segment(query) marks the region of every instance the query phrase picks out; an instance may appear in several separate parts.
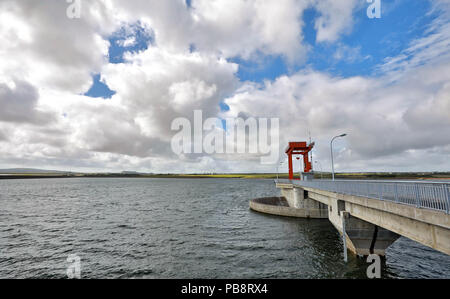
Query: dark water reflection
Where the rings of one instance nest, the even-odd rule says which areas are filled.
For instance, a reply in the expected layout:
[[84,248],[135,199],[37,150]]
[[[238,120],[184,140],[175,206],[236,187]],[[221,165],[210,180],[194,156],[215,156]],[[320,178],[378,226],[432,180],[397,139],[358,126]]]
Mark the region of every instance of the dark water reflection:
[[[66,260],[69,254],[76,254],[81,258],[82,278],[365,278],[367,265],[364,260],[352,257],[346,265],[343,261],[342,246],[339,236],[328,220],[313,220],[284,218],[256,213],[248,210],[248,200],[252,198],[279,195],[272,180],[203,179],[117,179],[111,178],[23,180],[0,181],[0,278],[65,278],[68,264]],[[450,257],[402,237],[388,251],[387,261],[383,266],[382,276],[390,278],[450,278]]]

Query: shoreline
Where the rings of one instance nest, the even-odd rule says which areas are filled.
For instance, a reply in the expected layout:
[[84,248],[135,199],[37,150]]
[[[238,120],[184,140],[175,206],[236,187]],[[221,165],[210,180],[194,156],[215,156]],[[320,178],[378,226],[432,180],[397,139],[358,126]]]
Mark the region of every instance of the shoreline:
[[[80,174],[32,173],[17,174],[0,174],[0,180],[27,179],[43,179],[66,178],[143,178],[162,178],[185,179],[227,178],[230,179],[275,179],[277,178],[277,174],[270,173],[224,174],[192,174],[126,174],[116,173]],[[351,179],[368,180],[372,179],[395,180],[438,180],[450,180],[450,173],[338,173],[334,175],[338,179]],[[331,174],[327,173],[315,173],[314,178],[317,179],[331,179]],[[288,174],[279,174],[278,177],[281,179],[288,179]]]

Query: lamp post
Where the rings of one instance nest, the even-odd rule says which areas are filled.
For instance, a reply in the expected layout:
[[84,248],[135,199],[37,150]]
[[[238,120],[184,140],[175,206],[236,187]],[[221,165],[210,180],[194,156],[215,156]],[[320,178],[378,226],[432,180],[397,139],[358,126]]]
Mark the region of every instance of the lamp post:
[[277,165],[277,182],[279,179],[279,166],[281,166],[284,162],[285,161],[280,161]]
[[331,140],[330,144],[331,156],[332,173],[332,179],[334,182],[334,169],[333,152],[333,142],[336,138],[343,137],[347,136],[347,134],[343,133],[345,134],[337,135],[339,136],[334,136]]

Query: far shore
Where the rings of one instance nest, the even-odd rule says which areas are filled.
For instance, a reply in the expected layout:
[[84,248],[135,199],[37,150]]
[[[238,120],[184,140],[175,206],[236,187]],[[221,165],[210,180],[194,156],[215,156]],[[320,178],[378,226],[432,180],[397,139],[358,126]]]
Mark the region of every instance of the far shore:
[[[253,179],[276,179],[277,177],[281,179],[288,179],[288,173],[276,174],[278,173],[241,173],[215,174],[155,174],[133,173],[6,173],[0,175],[0,180],[13,179],[37,179],[70,178],[174,178],[178,179],[209,178]],[[351,173],[335,173],[335,179],[358,179],[362,180],[366,179],[401,180],[450,180],[450,172],[365,172],[355,172]],[[331,173],[325,172],[314,172],[314,179],[331,179]]]

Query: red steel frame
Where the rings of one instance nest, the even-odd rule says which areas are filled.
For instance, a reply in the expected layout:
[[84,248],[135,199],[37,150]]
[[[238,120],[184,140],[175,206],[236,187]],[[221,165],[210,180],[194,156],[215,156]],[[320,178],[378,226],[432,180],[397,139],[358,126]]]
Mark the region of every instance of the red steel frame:
[[294,179],[293,176],[293,167],[292,156],[295,155],[303,155],[304,171],[306,174],[312,170],[312,166],[308,156],[309,152],[311,151],[314,146],[314,142],[308,145],[307,142],[289,142],[289,144],[285,152],[288,156],[289,174],[289,178],[290,180]]

